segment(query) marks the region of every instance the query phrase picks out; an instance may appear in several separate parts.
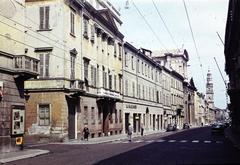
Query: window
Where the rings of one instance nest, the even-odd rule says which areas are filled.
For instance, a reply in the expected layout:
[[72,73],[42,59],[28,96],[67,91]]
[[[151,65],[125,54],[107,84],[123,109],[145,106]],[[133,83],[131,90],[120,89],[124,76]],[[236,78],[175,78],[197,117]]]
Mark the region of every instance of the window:
[[115,58],[117,56],[116,52],[117,54],[117,45],[114,41],[114,56]]
[[96,78],[97,79],[96,73],[97,75],[96,71],[97,72],[95,67],[92,65],[91,68],[91,85],[95,87],[96,87],[96,80],[97,82]]
[[137,72],[140,73],[139,64],[139,58],[137,61]]
[[118,123],[118,113],[116,112],[118,112],[116,108],[115,111],[115,123]]
[[84,25],[83,29],[84,27],[83,32],[83,36],[88,39],[88,19],[84,17],[83,20],[83,27]]
[[109,75],[109,88],[111,91],[112,87],[112,75]]
[[138,98],[141,98],[141,87],[139,83],[138,86]]
[[93,44],[95,41],[95,26],[93,25],[91,25],[91,39],[90,39]]
[[39,21],[40,19],[39,29],[42,30],[48,30],[49,28],[49,19],[50,7],[48,6],[44,6],[46,7],[40,7],[39,10],[39,14],[40,18]]
[[75,54],[71,54],[70,56],[71,60],[70,58],[71,66],[71,70],[70,77],[71,79],[75,79],[75,58],[76,58]]
[[125,54],[125,66],[128,67],[128,55],[126,51]]
[[134,56],[132,56],[131,60],[132,70],[134,70]]
[[88,82],[88,70],[89,60],[85,59],[84,60],[84,76],[85,82],[87,80]]
[[119,57],[120,61],[122,57],[122,46],[123,45],[119,44]]
[[49,77],[49,62],[50,54],[49,52],[47,53],[43,53],[39,54],[40,62],[40,75],[38,76],[43,77]]
[[144,76],[144,65],[142,61],[142,73]]
[[135,97],[135,84],[136,83],[132,82],[132,87],[133,97]]
[[119,92],[122,93],[122,75],[119,75]]
[[156,95],[157,103],[159,103],[159,91],[156,91]]
[[114,89],[116,92],[117,88],[117,77],[118,76],[114,75]]
[[43,105],[39,105],[39,112],[38,110],[39,118],[39,125],[42,126],[49,126],[50,124],[50,106],[49,104],[45,104]]
[[145,99],[145,95],[144,86],[143,84],[143,99]]
[[105,68],[103,66],[103,73],[102,71],[103,75],[103,87],[106,88],[107,88],[107,72],[105,72]]
[[119,110],[119,122],[122,123],[122,110]]
[[125,95],[128,95],[128,80],[125,80]]
[[75,25],[75,16],[73,12],[71,12],[70,15],[70,34],[74,35],[75,34],[75,30],[74,25],[75,27],[74,23]]
[[91,107],[91,119],[93,126],[95,123],[95,112],[94,107]]
[[88,125],[88,107],[86,106],[84,106],[83,119],[84,125]]
[[97,65],[96,76],[96,86],[99,87],[99,65]]

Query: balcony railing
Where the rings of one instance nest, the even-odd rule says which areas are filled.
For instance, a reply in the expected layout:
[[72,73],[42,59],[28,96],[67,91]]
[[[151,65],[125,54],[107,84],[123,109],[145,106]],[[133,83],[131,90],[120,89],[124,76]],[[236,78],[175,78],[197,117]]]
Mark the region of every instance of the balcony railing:
[[14,56],[14,68],[15,72],[20,73],[24,73],[30,75],[38,75],[39,73],[39,60],[25,55],[17,55],[19,56]]

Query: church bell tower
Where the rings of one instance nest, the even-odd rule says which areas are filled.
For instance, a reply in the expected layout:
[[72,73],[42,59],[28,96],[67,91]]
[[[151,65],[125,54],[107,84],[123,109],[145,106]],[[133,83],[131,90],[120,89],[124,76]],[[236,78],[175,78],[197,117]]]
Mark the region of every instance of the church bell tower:
[[209,69],[207,75],[206,91],[206,99],[209,105],[209,108],[214,108],[214,95],[213,88],[212,75]]

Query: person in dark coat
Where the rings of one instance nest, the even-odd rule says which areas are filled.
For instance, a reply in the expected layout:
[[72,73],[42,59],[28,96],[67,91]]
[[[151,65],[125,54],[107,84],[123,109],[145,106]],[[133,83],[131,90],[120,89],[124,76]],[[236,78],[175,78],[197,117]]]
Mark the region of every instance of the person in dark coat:
[[88,140],[89,132],[89,128],[87,126],[86,124],[83,130],[84,140]]

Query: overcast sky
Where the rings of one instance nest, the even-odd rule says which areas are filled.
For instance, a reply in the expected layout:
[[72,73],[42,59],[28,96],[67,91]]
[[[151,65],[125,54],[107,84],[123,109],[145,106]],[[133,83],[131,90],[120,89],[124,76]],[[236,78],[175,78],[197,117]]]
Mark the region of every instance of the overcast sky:
[[[225,86],[213,58],[216,57],[221,70],[224,75],[225,80],[228,80],[224,70],[225,61],[224,56],[224,47],[216,33],[217,31],[224,41],[226,20],[228,5],[228,0],[185,0],[193,31],[203,70],[203,75],[202,73],[199,60],[195,49],[187,19],[186,12],[185,12],[183,0],[153,0],[170,31],[176,43],[178,48],[183,48],[182,47],[188,51],[190,59],[189,63],[188,74],[189,80],[192,76],[199,92],[206,92],[206,77],[208,69],[210,69],[213,76],[214,94],[215,106],[221,108],[226,108],[226,93]],[[125,36],[125,40],[137,47],[137,48],[142,47],[153,50],[165,50],[161,43],[169,50],[177,48],[164,26],[153,4],[152,0],[129,0],[129,9],[125,9],[126,0],[108,0],[114,5],[116,9],[120,9],[121,19],[123,22],[122,26],[120,30]],[[136,8],[137,7],[150,24],[159,39],[158,41],[153,33],[144,21],[142,16],[138,12]]]

